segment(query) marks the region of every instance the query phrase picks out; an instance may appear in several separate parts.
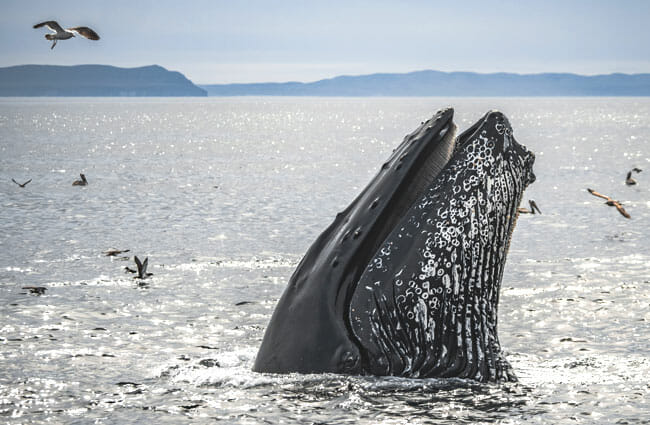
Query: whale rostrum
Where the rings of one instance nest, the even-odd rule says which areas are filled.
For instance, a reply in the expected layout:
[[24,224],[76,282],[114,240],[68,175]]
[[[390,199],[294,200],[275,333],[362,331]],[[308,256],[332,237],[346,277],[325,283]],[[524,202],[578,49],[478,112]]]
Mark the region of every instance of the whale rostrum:
[[501,351],[497,333],[497,313],[500,285],[507,253],[524,189],[536,179],[532,170],[534,155],[516,141],[509,120],[500,112],[490,111],[475,124],[457,137],[452,108],[438,112],[404,139],[368,185],[314,242],[294,272],[272,316],[253,367],[254,371],[277,373],[335,373],[385,375],[409,377],[457,377],[493,382],[517,379]]

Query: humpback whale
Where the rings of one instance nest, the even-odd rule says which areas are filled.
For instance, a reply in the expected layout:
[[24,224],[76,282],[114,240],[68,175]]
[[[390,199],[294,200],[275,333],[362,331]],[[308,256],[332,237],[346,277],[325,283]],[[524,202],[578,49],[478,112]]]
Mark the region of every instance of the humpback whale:
[[497,331],[497,311],[500,285],[507,253],[524,189],[536,179],[532,170],[534,155],[515,140],[509,120],[501,112],[491,111],[457,137],[452,108],[438,112],[405,138],[367,186],[316,240],[298,265],[276,307],[266,330],[253,367],[254,371],[272,373],[334,373],[422,378],[437,377],[460,377],[484,382],[513,381],[516,377],[501,351]]

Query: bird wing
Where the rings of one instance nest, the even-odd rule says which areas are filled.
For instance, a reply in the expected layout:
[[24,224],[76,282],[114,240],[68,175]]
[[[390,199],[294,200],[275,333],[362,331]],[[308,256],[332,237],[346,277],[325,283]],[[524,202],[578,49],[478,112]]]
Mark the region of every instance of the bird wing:
[[16,181],[14,180],[16,179],[12,178],[12,181],[16,184],[20,186],[20,184]]
[[72,28],[67,28],[67,31],[70,31],[75,32],[84,37],[91,40],[99,40],[100,38],[98,34],[93,30],[91,28],[85,27],[74,27]]
[[587,191],[593,195],[609,201],[611,201],[611,198],[607,196],[601,194],[593,190],[588,188]]
[[24,183],[23,184],[22,186],[25,186],[33,180],[31,179],[30,179]]
[[33,26],[34,29],[39,28],[43,26],[47,26],[49,29],[58,33],[62,32],[66,32],[65,31],[56,21],[46,21],[41,23],[40,23]]
[[143,275],[143,265],[137,256],[134,256],[134,260],[137,266],[138,274],[141,278]]
[[622,215],[626,218],[630,219],[631,217],[625,210],[619,202],[615,202],[614,205],[617,209],[621,215]]
[[146,271],[148,264],[148,257],[147,257],[142,264],[142,275],[145,276],[146,276]]

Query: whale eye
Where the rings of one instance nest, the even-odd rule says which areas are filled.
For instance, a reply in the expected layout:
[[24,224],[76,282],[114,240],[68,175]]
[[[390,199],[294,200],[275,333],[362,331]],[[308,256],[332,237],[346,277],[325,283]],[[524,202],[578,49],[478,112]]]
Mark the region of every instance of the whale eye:
[[340,366],[342,371],[347,372],[351,372],[357,369],[359,358],[352,353],[346,350],[342,355],[340,361]]

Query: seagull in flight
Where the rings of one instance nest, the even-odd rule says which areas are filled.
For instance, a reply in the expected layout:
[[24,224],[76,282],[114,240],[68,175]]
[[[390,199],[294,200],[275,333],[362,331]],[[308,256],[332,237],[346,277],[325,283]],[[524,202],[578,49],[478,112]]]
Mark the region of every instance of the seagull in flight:
[[17,182],[16,180],[12,178],[12,181],[20,187],[23,188],[25,188],[26,185],[32,181],[32,179],[30,179],[22,184]]
[[35,29],[46,26],[55,33],[45,34],[45,39],[54,41],[50,49],[54,48],[58,40],[66,40],[73,37],[77,34],[91,40],[99,40],[100,38],[96,32],[90,28],[86,27],[76,27],[64,29],[55,21],[47,21],[36,24],[32,27]]

